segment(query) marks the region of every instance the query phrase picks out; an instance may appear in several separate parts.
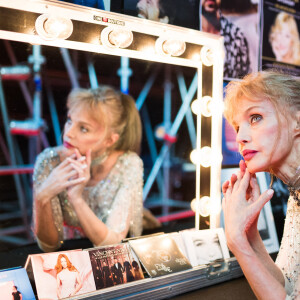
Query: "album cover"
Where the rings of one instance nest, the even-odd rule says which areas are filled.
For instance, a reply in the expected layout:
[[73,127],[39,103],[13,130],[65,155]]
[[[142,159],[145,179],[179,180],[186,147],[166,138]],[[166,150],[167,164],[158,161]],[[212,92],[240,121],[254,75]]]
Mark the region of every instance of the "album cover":
[[230,258],[229,251],[227,246],[224,232],[223,228],[215,228],[217,229],[191,230],[181,231],[182,236],[186,247],[187,255],[193,267],[205,264],[208,264],[218,259],[225,259]]
[[15,299],[30,300],[34,300],[36,299],[31,285],[25,269],[20,267],[19,268],[7,269],[0,271],[0,295],[1,300],[10,300]]
[[80,250],[73,250],[75,251],[70,251],[50,253],[29,255],[25,266],[31,277],[33,276],[39,300],[53,300],[65,298],[90,292],[96,290],[90,259],[88,253]]
[[93,272],[95,282],[97,290],[117,285],[142,279],[144,278],[143,272],[140,264],[138,259],[135,254],[129,246],[127,242],[123,244],[115,244],[117,245],[99,247],[87,250],[89,254]]
[[171,236],[166,234],[153,237],[145,238],[129,241],[130,246],[131,246],[137,255],[150,277],[156,277],[173,273],[185,270],[192,268],[192,267],[187,258],[183,254]]

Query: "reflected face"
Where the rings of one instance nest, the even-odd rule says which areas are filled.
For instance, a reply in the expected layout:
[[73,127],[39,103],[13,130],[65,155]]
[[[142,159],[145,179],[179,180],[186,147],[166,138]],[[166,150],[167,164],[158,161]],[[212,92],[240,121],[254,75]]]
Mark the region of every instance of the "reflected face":
[[90,148],[94,153],[102,150],[105,146],[105,130],[103,125],[99,124],[99,121],[95,120],[88,109],[85,109],[85,105],[80,105],[69,110],[64,128],[63,143],[64,149],[67,155],[74,153],[76,147],[82,155],[85,155]]
[[222,0],[202,0],[202,9],[206,12],[212,13],[218,10],[218,9],[220,5],[220,1]]
[[63,269],[67,268],[67,261],[63,256],[61,259],[61,264],[63,268]]
[[277,111],[273,104],[269,100],[253,101],[243,98],[239,103],[239,108],[234,118],[233,123],[237,133],[237,140],[240,152],[244,158],[248,169],[251,173],[269,170],[271,166],[274,169],[279,168],[291,151],[292,147],[292,140],[289,138],[291,129],[288,121],[279,113],[280,123],[276,116]]
[[282,61],[283,59],[287,58],[293,54],[293,36],[288,24],[287,23],[283,23],[280,30],[279,29],[275,30],[272,36],[272,47],[274,51],[274,53],[277,59]]
[[206,235],[202,237],[194,237],[193,239],[193,243],[195,247],[197,260],[198,265],[202,264],[206,264],[217,259],[219,259],[223,258],[222,250],[221,249],[219,239],[217,234],[213,234],[215,235]]
[[17,290],[15,286],[13,286],[12,289],[13,292],[17,292]]

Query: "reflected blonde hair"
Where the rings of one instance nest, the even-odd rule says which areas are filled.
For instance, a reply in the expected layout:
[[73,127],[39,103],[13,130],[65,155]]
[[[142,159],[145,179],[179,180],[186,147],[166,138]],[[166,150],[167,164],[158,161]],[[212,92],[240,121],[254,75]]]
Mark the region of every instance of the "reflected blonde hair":
[[287,13],[283,12],[280,12],[276,17],[274,23],[271,28],[269,36],[269,40],[271,44],[274,39],[275,34],[276,36],[276,31],[278,31],[282,30],[282,28],[283,24],[287,24],[293,37],[292,54],[293,52],[293,63],[300,65],[300,44],[298,28],[295,18],[291,15]]
[[130,96],[122,93],[107,85],[102,85],[94,89],[74,89],[69,95],[67,101],[67,108],[71,110],[81,105],[85,105],[91,114],[99,123],[105,127],[106,135],[116,133],[119,135],[119,139],[111,146],[109,150],[135,151],[139,155],[142,135],[142,128],[140,116],[135,104],[134,99]]

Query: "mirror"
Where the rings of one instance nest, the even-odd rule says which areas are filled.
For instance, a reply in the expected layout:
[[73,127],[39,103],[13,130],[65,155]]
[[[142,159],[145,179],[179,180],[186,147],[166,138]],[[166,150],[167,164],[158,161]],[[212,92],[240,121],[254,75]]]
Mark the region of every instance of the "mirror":
[[[20,0],[15,0],[10,3],[0,0],[0,56],[2,95],[1,109],[2,119],[0,140],[2,149],[0,173],[1,177],[1,222],[4,226],[0,231],[1,240],[18,246],[30,241],[31,188],[31,173],[36,154],[49,145],[54,146],[60,143],[61,129],[65,119],[65,99],[72,87],[88,87],[100,84],[109,84],[131,94],[135,99],[142,118],[144,131],[141,156],[145,167],[144,205],[163,221],[171,221],[184,216],[191,227],[195,226],[194,215],[190,207],[190,202],[194,197],[199,202],[201,197],[209,195],[215,204],[210,216],[201,218],[201,228],[216,227],[218,220],[218,208],[220,204],[220,182],[215,178],[220,178],[221,160],[213,159],[209,167],[202,166],[199,160],[194,166],[190,160],[190,154],[193,149],[197,150],[198,156],[202,147],[211,147],[211,157],[220,158],[221,126],[221,111],[216,111],[214,115],[207,117],[193,114],[190,109],[191,101],[208,95],[217,102],[222,100],[222,38],[213,36],[196,31],[89,8],[80,7],[55,1],[33,1],[27,6]],[[62,33],[59,37],[50,31],[41,33],[37,26],[39,17],[44,22],[51,15],[63,16],[72,20],[72,32]],[[133,31],[133,41],[127,46],[105,45],[113,29],[121,29]],[[169,37],[176,41],[185,40],[184,50],[180,54],[173,52],[166,54],[164,47],[167,46]],[[199,205],[196,205],[196,228],[200,227]]]

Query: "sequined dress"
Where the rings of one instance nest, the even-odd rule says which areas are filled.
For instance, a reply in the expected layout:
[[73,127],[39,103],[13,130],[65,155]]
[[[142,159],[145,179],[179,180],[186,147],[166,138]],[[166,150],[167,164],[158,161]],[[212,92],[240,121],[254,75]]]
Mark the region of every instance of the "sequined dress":
[[286,218],[284,227],[284,231],[279,252],[275,263],[279,266],[283,273],[285,278],[285,288],[288,295],[286,299],[295,299],[297,296],[300,297],[300,280],[299,276],[300,270],[300,208],[292,196],[290,196],[288,202]]
[[[98,182],[95,186],[85,187],[83,194],[85,200],[89,206],[100,220],[105,223],[109,230],[120,233],[129,228],[130,236],[139,236],[142,231],[142,224],[143,204],[142,199],[143,177],[143,163],[139,156],[133,152],[126,152],[119,156],[117,161],[106,178]],[[42,249],[46,251],[53,251],[59,248],[63,240],[83,237],[85,236],[75,212],[68,200],[66,190],[51,199],[54,222],[59,234],[59,242],[57,246],[52,249]],[[48,177],[50,173],[61,161],[56,148],[48,148],[41,152],[37,157],[34,169],[33,180],[34,189],[37,189],[44,181]],[[35,227],[35,221],[33,218],[33,227]],[[35,205],[33,216],[35,216]],[[37,239],[40,245],[43,244]]]

